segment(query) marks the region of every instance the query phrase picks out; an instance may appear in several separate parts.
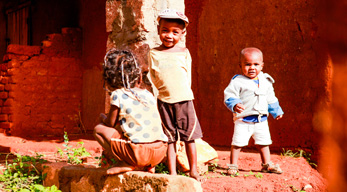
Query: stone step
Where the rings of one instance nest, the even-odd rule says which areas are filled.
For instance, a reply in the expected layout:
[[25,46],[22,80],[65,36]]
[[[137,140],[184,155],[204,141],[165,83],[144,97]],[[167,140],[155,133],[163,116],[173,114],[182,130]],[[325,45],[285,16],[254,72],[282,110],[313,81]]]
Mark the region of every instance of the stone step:
[[99,192],[132,191],[139,191],[150,192],[154,191],[163,192],[202,192],[201,184],[197,181],[191,178],[183,176],[172,176],[164,174],[154,174],[138,171],[133,171],[115,175],[106,175],[106,169],[96,167],[92,165],[70,165],[66,163],[59,162],[57,163],[52,163],[44,164],[43,169],[44,167],[43,174],[47,173],[46,177],[44,181],[44,186],[50,186],[55,185],[63,192]]

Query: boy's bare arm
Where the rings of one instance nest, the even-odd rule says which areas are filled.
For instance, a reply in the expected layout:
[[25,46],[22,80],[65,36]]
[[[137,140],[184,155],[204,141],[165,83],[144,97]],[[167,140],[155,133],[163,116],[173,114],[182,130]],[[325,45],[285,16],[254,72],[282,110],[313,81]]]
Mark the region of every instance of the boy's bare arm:
[[235,105],[233,109],[234,111],[234,112],[238,113],[242,113],[245,109],[244,105],[240,103],[239,103]]

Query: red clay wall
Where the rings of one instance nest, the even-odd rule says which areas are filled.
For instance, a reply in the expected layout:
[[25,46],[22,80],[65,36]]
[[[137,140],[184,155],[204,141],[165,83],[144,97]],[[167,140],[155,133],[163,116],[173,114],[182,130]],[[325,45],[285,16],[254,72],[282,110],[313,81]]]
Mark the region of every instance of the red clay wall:
[[80,20],[80,24],[83,30],[83,51],[82,55],[83,71],[83,82],[82,113],[82,120],[87,132],[92,133],[94,127],[98,122],[99,113],[105,112],[105,92],[103,89],[103,84],[101,66],[106,50],[106,45],[108,34],[106,31],[106,18],[105,7],[106,1],[84,0],[81,9]]
[[[9,45],[5,57],[6,63],[1,64],[2,69],[8,69],[2,73],[2,80],[3,88],[0,95],[2,105],[1,110],[2,123],[0,123],[1,128],[10,134],[18,136],[28,137],[61,136],[66,131],[70,134],[83,132],[83,128],[80,123],[80,107],[82,94],[82,75],[80,58],[81,54],[81,34],[80,30],[66,28],[62,30],[62,34],[54,34],[48,35],[49,39],[43,42],[43,47],[37,46]],[[13,124],[7,124],[5,116],[8,116],[8,122],[13,122]]]
[[276,81],[274,85],[276,94],[285,113],[284,118],[279,121],[270,120],[269,124],[273,142],[272,149],[280,150],[289,147],[297,147],[318,149],[319,133],[312,127],[313,114],[317,111],[316,104],[322,102],[327,104],[330,99],[328,86],[329,82],[329,74],[327,70],[327,55],[322,53],[319,42],[321,25],[318,16],[319,2],[311,0],[305,1],[290,1],[280,2],[273,0],[232,1],[226,0],[215,1],[209,0],[198,1],[186,0],[186,12],[191,22],[188,28],[187,43],[193,58],[193,90],[196,98],[195,103],[198,115],[204,134],[204,139],[211,144],[222,146],[230,146],[233,130],[232,114],[223,104],[223,92],[233,75],[241,72],[238,63],[239,52],[245,47],[250,46],[258,47],[263,51],[265,66],[263,71],[270,74]]

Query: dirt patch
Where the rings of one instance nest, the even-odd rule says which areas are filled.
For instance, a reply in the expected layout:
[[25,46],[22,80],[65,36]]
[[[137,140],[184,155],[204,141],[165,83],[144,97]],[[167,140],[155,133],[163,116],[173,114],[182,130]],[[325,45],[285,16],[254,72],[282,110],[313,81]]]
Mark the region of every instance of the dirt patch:
[[[230,152],[223,150],[217,150],[219,158],[218,164],[220,168],[216,168],[214,172],[210,171],[203,176],[207,179],[202,185],[204,192],[221,191],[225,192],[240,191],[288,191],[290,192],[304,190],[307,192],[314,191],[327,191],[327,182],[318,171],[312,168],[304,158],[283,157],[279,155],[271,155],[272,162],[279,164],[285,173],[281,174],[260,173],[261,165],[261,161],[259,153],[241,152],[239,162],[240,175],[237,177],[231,177],[224,174],[227,162],[229,163]],[[58,148],[63,148],[63,140],[58,138],[47,138],[47,140],[30,140],[17,137],[10,137],[0,134],[0,142],[1,162],[4,163],[4,155],[9,152],[14,152],[25,155],[34,155],[37,153],[46,155],[46,159],[55,163],[56,159],[55,154]],[[87,151],[91,153],[93,157],[99,157],[101,154],[101,146],[89,136],[70,136],[70,145],[75,146],[82,140]],[[91,164],[96,165],[94,158],[89,158],[86,164]]]
[[[221,191],[264,191],[296,191],[305,190],[306,192],[315,191],[327,191],[327,183],[326,181],[319,172],[311,167],[303,157],[299,158],[285,157],[278,155],[271,155],[271,160],[275,163],[280,165],[280,166],[285,173],[279,174],[264,173],[260,172],[261,166],[261,159],[259,153],[242,152],[240,155],[239,162],[240,175],[236,177],[227,176],[223,173],[227,171],[223,169],[216,169],[214,173],[213,172],[206,175],[207,181],[202,184],[204,192]],[[219,158],[218,165],[226,169],[226,164],[229,163],[230,153],[229,151],[218,151]]]

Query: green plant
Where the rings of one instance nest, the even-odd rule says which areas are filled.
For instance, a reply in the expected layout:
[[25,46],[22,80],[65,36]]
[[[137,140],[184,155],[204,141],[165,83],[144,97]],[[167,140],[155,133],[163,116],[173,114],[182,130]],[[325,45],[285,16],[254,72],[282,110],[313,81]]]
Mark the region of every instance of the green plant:
[[169,172],[168,167],[163,163],[159,163],[159,164],[155,166],[155,172],[158,173],[168,174]]
[[214,171],[218,168],[218,164],[216,163],[211,163],[210,165],[209,163],[208,170],[209,171],[216,172]]
[[177,170],[177,174],[180,175],[189,177],[188,176],[186,173],[179,170]]
[[305,192],[305,190],[300,190],[295,187],[296,186],[290,185],[288,186],[295,192]]
[[255,174],[251,171],[250,170],[249,174],[245,174],[244,177],[247,177],[253,175]]
[[261,179],[263,178],[263,175],[259,172],[255,174],[255,177]]
[[281,154],[282,156],[286,156],[295,158],[304,157],[311,167],[316,168],[317,168],[317,164],[311,159],[311,154],[306,152],[305,151],[301,149],[297,149],[297,151],[295,152],[291,150],[282,148],[283,152]]
[[281,156],[294,157],[295,158],[300,157],[299,153],[297,152],[294,153],[292,150],[288,149],[287,150],[283,148],[282,147],[283,153],[282,151]]
[[8,163],[8,159],[9,153],[6,157],[6,166],[4,171],[2,175],[0,175],[0,189],[5,191],[24,192],[32,192],[30,191],[37,192],[62,192],[55,187],[57,186],[48,187],[43,187],[42,183],[46,176],[46,174],[42,174],[39,167],[39,165],[47,161],[41,158],[44,156],[37,153],[35,157],[25,156],[19,155],[21,154],[16,154],[16,158],[11,162],[13,163]]
[[84,146],[84,143],[82,142],[78,142],[78,144],[77,148],[73,148],[69,143],[69,139],[67,133],[68,132],[64,132],[64,145],[63,143],[64,148],[63,150],[60,148],[58,148],[57,154],[62,158],[66,156],[67,158],[67,162],[73,164],[80,164],[83,162],[82,159],[87,157],[91,156],[89,152],[87,152]]
[[[169,170],[167,166],[168,165],[166,165],[163,163],[159,163],[159,164],[155,166],[155,172],[158,173],[169,174]],[[177,170],[177,174],[180,175],[184,176],[188,176],[186,173],[179,170]]]

